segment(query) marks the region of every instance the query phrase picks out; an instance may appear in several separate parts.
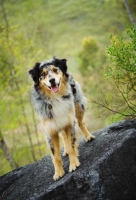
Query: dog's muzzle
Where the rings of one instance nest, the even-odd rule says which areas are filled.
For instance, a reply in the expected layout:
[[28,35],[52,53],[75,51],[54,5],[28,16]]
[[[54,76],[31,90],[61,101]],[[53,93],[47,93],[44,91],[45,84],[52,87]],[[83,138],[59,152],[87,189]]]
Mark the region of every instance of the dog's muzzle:
[[55,93],[59,91],[59,84],[56,84],[55,80],[56,79],[52,78],[48,81],[51,83],[51,87],[48,87],[52,90],[51,91]]

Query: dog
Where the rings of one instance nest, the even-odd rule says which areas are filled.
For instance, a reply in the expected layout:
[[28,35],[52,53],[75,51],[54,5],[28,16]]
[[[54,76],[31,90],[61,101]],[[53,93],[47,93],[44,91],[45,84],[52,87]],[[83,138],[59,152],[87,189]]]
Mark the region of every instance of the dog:
[[59,132],[61,132],[61,136],[64,144],[64,151],[63,155],[68,155],[70,163],[69,168],[69,173],[77,169],[80,164],[78,157],[78,145],[76,137],[77,132],[76,129],[77,124],[85,136],[86,141],[94,140],[94,136],[89,133],[83,122],[83,117],[86,103],[86,99],[83,93],[79,84],[73,79],[72,75],[68,72],[67,67],[67,59],[58,59],[54,57],[49,60],[44,61],[36,63],[34,67],[29,70],[29,74],[34,81],[34,85],[31,91],[31,96],[32,102],[42,122],[44,129],[46,141],[49,147],[51,154],[52,160],[54,165],[55,171],[53,178],[55,181],[62,177],[64,173],[62,161],[60,154],[59,141]]

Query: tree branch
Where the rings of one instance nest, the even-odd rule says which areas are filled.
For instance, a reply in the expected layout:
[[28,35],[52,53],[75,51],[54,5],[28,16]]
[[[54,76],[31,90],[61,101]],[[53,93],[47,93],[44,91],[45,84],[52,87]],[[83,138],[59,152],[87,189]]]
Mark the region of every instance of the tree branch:
[[124,4],[127,12],[130,20],[133,25],[135,22],[134,18],[133,17],[132,13],[128,4],[127,0],[124,0]]
[[111,112],[116,113],[114,114],[119,114],[125,117],[132,117],[130,118],[135,117],[136,117],[136,115],[129,114],[125,114],[120,112],[116,110],[114,110],[106,105],[102,103],[98,102],[95,100],[91,100],[92,103],[96,104],[101,107],[105,108]]
[[114,81],[115,83],[117,88],[118,88],[119,91],[123,98],[130,110],[131,110],[136,113],[136,109],[135,111],[130,105],[128,101],[124,95],[124,94],[121,90],[119,86],[115,80]]

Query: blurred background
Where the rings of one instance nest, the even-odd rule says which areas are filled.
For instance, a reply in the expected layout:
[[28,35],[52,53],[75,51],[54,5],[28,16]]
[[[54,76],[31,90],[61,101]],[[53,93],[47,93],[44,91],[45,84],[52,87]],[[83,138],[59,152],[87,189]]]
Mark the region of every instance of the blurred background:
[[[114,118],[109,113],[104,110],[111,110],[108,106],[113,99],[112,94],[116,97],[117,106],[113,105],[113,113],[115,107],[119,109],[124,103],[125,95],[120,95],[123,99],[117,97],[118,92],[111,81],[113,77],[113,68],[110,66],[120,66],[119,62],[116,64],[112,63],[119,61],[111,58],[119,55],[120,52],[124,52],[124,40],[128,41],[132,34],[128,35],[127,28],[134,24],[136,16],[136,0],[67,0],[40,0],[36,1],[30,0],[0,0],[0,176],[18,167],[31,163],[45,156],[49,151],[46,145],[42,128],[37,114],[31,105],[30,92],[32,84],[32,80],[28,75],[28,70],[33,67],[36,62],[49,59],[53,56],[60,58],[67,58],[69,70],[73,75],[75,80],[79,82],[88,100],[88,105],[84,120],[91,133],[92,132],[115,121],[129,117],[130,113],[122,111],[124,115],[120,115],[120,110],[116,110]],[[136,43],[136,34],[135,29],[128,31],[132,33]],[[133,94],[136,90],[134,81],[133,88]],[[132,52],[132,49],[127,49],[127,52]],[[134,96],[131,104],[134,105]],[[132,117],[136,116],[134,111]],[[136,108],[135,104],[132,111]],[[119,74],[118,77],[124,76]],[[130,99],[127,103],[129,106]],[[130,44],[126,47],[130,48]],[[133,72],[133,79],[135,77]],[[121,47],[120,51],[117,50]],[[100,107],[102,104],[102,110]]]

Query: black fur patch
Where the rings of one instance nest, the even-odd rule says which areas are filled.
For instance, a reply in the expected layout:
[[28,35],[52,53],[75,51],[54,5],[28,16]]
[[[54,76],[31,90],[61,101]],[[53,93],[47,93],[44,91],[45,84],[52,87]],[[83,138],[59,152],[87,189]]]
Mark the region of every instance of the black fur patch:
[[36,99],[38,100],[42,100],[42,98],[40,96]]
[[55,152],[53,147],[51,147],[51,151],[54,156],[54,154]]
[[39,69],[40,63],[38,63],[40,62],[36,63],[34,67],[28,71],[28,72],[32,78],[35,83],[35,87],[39,85],[39,79],[40,73]]
[[54,117],[53,116],[52,112],[49,112],[49,117],[50,119]]
[[75,94],[76,94],[76,89],[74,84],[71,84],[72,93]]
[[45,103],[45,111],[49,119],[53,118],[53,115],[51,109],[53,108],[50,109],[49,107],[53,105]]
[[72,146],[74,149],[74,145],[76,141],[76,140],[75,136],[73,139],[72,137]]
[[73,95],[74,94],[76,94],[76,88],[72,88]]
[[54,64],[55,66],[60,68],[60,69],[63,73],[63,75],[64,73],[67,78],[68,78],[69,75],[67,73],[67,66],[66,61],[68,60],[64,59],[57,59],[55,58]]
[[69,84],[71,85],[72,93],[75,94],[76,94],[76,85],[74,84]]
[[69,94],[67,95],[62,96],[62,100],[63,99],[65,100],[70,99],[71,95]]
[[81,107],[83,111],[85,111],[85,107],[82,103],[81,106]]
[[75,132],[75,121],[73,125],[71,128],[71,134],[72,144],[73,149],[76,141]]

